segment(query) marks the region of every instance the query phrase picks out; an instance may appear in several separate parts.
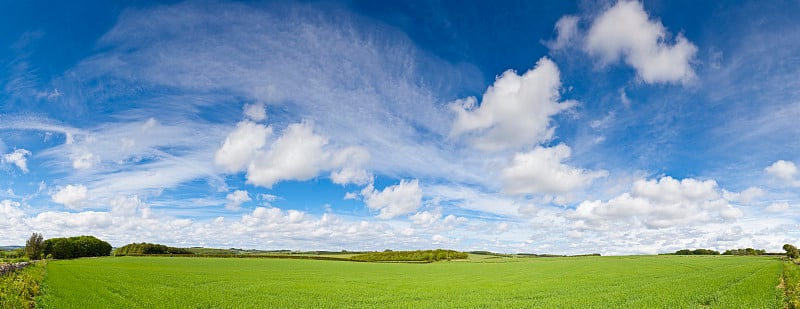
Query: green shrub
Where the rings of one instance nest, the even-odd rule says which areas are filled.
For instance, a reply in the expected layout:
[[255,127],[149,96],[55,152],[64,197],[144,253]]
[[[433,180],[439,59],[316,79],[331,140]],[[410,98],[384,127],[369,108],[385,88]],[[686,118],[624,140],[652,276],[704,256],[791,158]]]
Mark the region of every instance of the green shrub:
[[800,309],[800,266],[788,261],[784,262],[784,266],[782,279],[783,279],[782,283],[784,290],[785,308],[792,309]]
[[35,304],[35,298],[41,294],[41,290],[40,285],[44,277],[46,262],[38,262],[33,265],[21,270],[0,276],[0,308],[34,308]]

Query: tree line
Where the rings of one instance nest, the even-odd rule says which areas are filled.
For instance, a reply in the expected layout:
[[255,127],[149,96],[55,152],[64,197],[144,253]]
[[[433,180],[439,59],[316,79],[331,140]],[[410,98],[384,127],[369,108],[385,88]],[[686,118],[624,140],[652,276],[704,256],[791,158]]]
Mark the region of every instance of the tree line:
[[112,247],[109,243],[92,236],[79,236],[63,238],[53,238],[45,240],[41,234],[37,233],[33,233],[27,241],[23,251],[26,257],[32,260],[47,258],[66,259],[85,257],[106,256],[110,255]]
[[[770,255],[776,255],[776,253],[767,253],[765,249],[756,249],[747,247],[749,248],[731,249],[726,250],[722,253],[716,250],[704,249],[685,249],[679,250],[673,253],[669,253],[668,255],[728,255],[749,256]],[[800,250],[791,244],[786,244],[782,247],[786,252],[787,257],[795,259],[800,258]]]
[[468,253],[451,250],[436,249],[436,250],[397,251],[388,250],[381,252],[373,252],[356,255],[349,258],[356,261],[375,262],[403,261],[418,262],[432,262],[444,260],[459,259],[464,259],[468,258]]
[[118,248],[114,252],[114,256],[139,255],[170,254],[193,254],[195,253],[185,248],[181,248],[171,247],[159,244],[143,243],[131,243]]
[[77,236],[65,238],[52,238],[44,241],[44,247],[42,252],[46,256],[58,259],[67,259],[83,257],[109,256],[113,247],[109,243],[92,236]]

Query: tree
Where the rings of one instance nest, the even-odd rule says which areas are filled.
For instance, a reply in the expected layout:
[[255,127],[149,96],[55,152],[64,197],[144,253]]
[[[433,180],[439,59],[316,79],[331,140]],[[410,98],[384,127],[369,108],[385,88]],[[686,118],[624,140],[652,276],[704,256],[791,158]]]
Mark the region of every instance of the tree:
[[110,244],[92,236],[76,236],[78,237],[62,238],[52,238],[44,241],[44,254],[52,254],[53,257],[57,259],[66,259],[82,257],[103,256],[109,256],[112,248]]
[[787,254],[787,257],[795,259],[800,258],[800,251],[794,246],[790,244],[785,244],[783,247]]
[[26,256],[30,259],[34,260],[42,258],[42,255],[44,247],[44,240],[42,234],[37,233],[33,233],[30,238],[26,241],[26,245],[24,251]]

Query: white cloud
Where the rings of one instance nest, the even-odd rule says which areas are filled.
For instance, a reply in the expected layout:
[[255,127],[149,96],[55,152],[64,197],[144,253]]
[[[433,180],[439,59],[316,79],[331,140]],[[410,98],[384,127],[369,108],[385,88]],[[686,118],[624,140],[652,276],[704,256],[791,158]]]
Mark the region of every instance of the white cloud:
[[789,203],[787,202],[776,202],[778,203],[773,203],[769,205],[765,208],[766,211],[771,212],[783,212],[789,209],[790,207]]
[[315,133],[311,124],[307,122],[290,124],[275,141],[268,145],[267,139],[272,133],[272,127],[259,124],[249,121],[241,121],[234,131],[230,133],[223,144],[216,152],[215,163],[221,166],[228,172],[238,172],[246,167],[246,175],[247,183],[270,188],[276,183],[286,180],[294,180],[303,181],[316,177],[324,171],[330,171],[331,180],[335,183],[344,185],[349,183],[366,184],[372,176],[362,167],[371,156],[363,147],[346,147],[338,150],[329,144],[328,138]]
[[572,45],[579,33],[578,28],[578,23],[581,19],[577,16],[565,15],[560,18],[556,23],[554,28],[557,34],[555,41],[546,42],[545,45],[552,50],[558,50],[566,47]]
[[418,212],[409,216],[409,220],[410,219],[414,225],[427,226],[431,225],[442,218],[442,214],[440,209],[436,209],[432,211],[428,211]]
[[377,218],[386,219],[390,219],[400,215],[412,213],[421,205],[423,192],[419,185],[419,181],[415,179],[410,181],[402,180],[399,184],[386,187],[381,191],[377,191],[371,183],[361,191],[361,195],[364,197],[364,201],[369,208],[373,210],[381,210]]
[[21,203],[10,200],[2,200],[0,203],[0,222],[4,222],[4,224],[0,225],[0,229],[7,228],[14,228],[16,224],[19,224],[25,215],[21,208]]
[[147,218],[150,212],[149,208],[138,196],[134,195],[129,197],[119,197],[112,199],[110,203],[111,209],[111,214],[122,217],[133,217],[138,215]]
[[73,168],[78,169],[88,169],[92,167],[96,164],[100,162],[100,158],[96,155],[90,152],[76,152],[71,156],[72,160],[72,164]]
[[233,192],[228,194],[227,194],[226,198],[228,202],[224,205],[226,209],[234,211],[238,211],[243,203],[248,202],[252,200],[246,190],[237,190]]
[[562,143],[554,147],[547,148],[539,146],[527,153],[517,153],[510,164],[503,169],[501,176],[504,185],[503,192],[510,194],[531,194],[538,193],[553,194],[566,193],[589,185],[594,179],[607,176],[609,172],[603,171],[589,171],[572,167],[562,163],[571,156],[571,149]]
[[367,183],[372,177],[363,167],[370,159],[370,153],[362,147],[348,147],[341,150],[332,157],[330,164],[333,167],[342,167],[337,171],[331,171],[331,179],[334,183],[342,185],[352,183],[362,185]]
[[357,192],[347,192],[343,198],[345,200],[357,200],[359,197]]
[[283,180],[307,180],[317,176],[327,165],[327,153],[322,149],[329,141],[325,138],[313,133],[311,125],[307,123],[296,123],[289,126],[277,140],[273,143],[268,151],[258,154],[254,160],[249,164],[247,171],[247,182],[256,185],[271,188],[273,184]]
[[243,111],[245,116],[250,119],[257,122],[263,121],[267,118],[266,111],[264,104],[259,102],[259,103],[248,104],[244,106],[244,110]]
[[795,176],[797,173],[797,167],[793,162],[789,161],[780,160],[775,162],[764,170],[767,173],[790,185],[800,185],[800,182],[795,180]]
[[16,165],[23,173],[28,173],[27,160],[27,156],[31,155],[31,152],[25,149],[15,149],[15,151],[7,154],[3,154],[2,160],[3,162]]
[[745,203],[750,203],[759,197],[763,196],[765,193],[762,189],[755,187],[750,187],[738,193],[733,192],[729,192],[723,189],[723,196],[726,200],[731,201],[735,201]]
[[[322,9],[315,5],[277,3],[262,5],[235,3],[217,3],[208,5],[186,2],[175,5],[126,10],[112,29],[101,38],[99,45],[109,47],[71,69],[69,74],[82,81],[111,79],[120,84],[173,89],[186,96],[142,100],[142,108],[159,114],[165,108],[184,115],[211,108],[226,116],[242,110],[239,105],[222,103],[234,98],[265,104],[270,112],[272,106],[280,106],[269,117],[277,133],[286,124],[302,119],[314,124],[315,132],[324,134],[335,147],[354,145],[367,149],[372,156],[367,170],[397,177],[399,171],[412,173],[420,177],[457,174],[477,178],[473,170],[460,168],[450,153],[442,152],[439,137],[447,135],[451,125],[452,114],[441,106],[440,94],[457,92],[481,86],[480,70],[468,63],[452,63],[421,50],[400,30],[343,10]],[[85,91],[102,97],[107,91],[99,87]],[[119,87],[117,95],[123,95],[132,89]],[[185,116],[184,122],[194,123],[198,119]],[[423,137],[435,137],[434,141],[420,142]],[[333,170],[324,171],[349,173],[356,170]]]
[[222,146],[215,153],[214,161],[217,165],[221,166],[228,172],[237,172],[247,167],[256,155],[258,150],[262,148],[267,142],[267,138],[272,135],[272,126],[269,127],[249,121],[240,121],[237,126],[226,138]]
[[112,225],[113,219],[110,213],[104,212],[87,211],[78,213],[58,212],[47,211],[40,213],[36,216],[28,220],[28,224],[33,226],[44,227],[46,226],[55,229],[65,230],[70,229],[88,230],[100,228],[106,228]]
[[272,202],[278,199],[278,196],[270,194],[259,194],[258,196],[260,200],[268,202]]
[[225,136],[222,125],[173,118],[165,113],[161,122],[147,114],[137,111],[119,113],[114,116],[123,120],[119,122],[108,122],[81,130],[47,124],[51,120],[33,119],[11,121],[18,129],[27,128],[49,132],[64,132],[65,143],[43,150],[39,154],[51,168],[51,172],[64,174],[64,183],[82,183],[92,189],[92,200],[97,201],[111,200],[119,196],[137,195],[141,197],[158,195],[159,191],[191,180],[206,179],[210,185],[223,185],[223,179],[218,174],[220,169],[213,166],[214,153]]
[[511,69],[502,74],[484,94],[480,105],[476,106],[477,100],[473,97],[451,103],[451,108],[457,115],[449,136],[456,137],[471,132],[473,146],[481,150],[494,151],[541,143],[552,139],[554,129],[551,125],[551,117],[575,105],[574,101],[559,102],[560,96],[559,92],[561,84],[558,69],[555,63],[546,58],[541,58],[533,69],[520,76]]
[[54,194],[51,197],[54,202],[62,204],[71,209],[78,210],[82,208],[87,201],[89,197],[87,187],[83,185],[68,185],[60,189]]
[[570,216],[574,218],[586,220],[585,228],[596,229],[603,229],[614,224],[640,224],[651,229],[658,229],[679,226],[684,226],[713,221],[731,221],[743,216],[743,212],[739,209],[732,206],[722,197],[722,192],[715,181],[711,180],[702,181],[690,178],[679,180],[666,176],[656,180],[639,180],[634,183],[630,193],[624,193],[605,202],[599,200],[595,201],[586,201],[580,204]]
[[426,186],[425,191],[427,195],[439,201],[439,203],[447,203],[464,209],[505,216],[518,216],[520,206],[514,199],[494,193],[481,191],[476,188],[463,186],[445,185]]
[[660,21],[650,19],[642,4],[637,1],[620,1],[598,16],[593,22],[587,34],[585,49],[591,55],[598,57],[603,65],[616,62],[620,57],[637,71],[637,75],[646,83],[673,82],[680,82],[687,83],[696,77],[691,64],[698,49],[681,34],[676,35],[674,44],[668,44],[670,35]]

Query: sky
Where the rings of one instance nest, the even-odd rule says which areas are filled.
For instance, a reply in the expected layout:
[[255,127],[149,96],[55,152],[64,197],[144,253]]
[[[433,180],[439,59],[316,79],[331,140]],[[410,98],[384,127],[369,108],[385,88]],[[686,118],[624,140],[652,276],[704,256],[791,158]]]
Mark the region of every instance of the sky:
[[522,253],[626,255],[663,253],[688,248],[730,249],[750,247],[779,252],[784,243],[800,244],[800,44],[800,1],[697,2],[693,1],[511,1],[302,1],[298,2],[136,1],[1,1],[0,13],[0,245],[21,245],[34,231],[50,238],[93,234],[117,247],[133,242],[225,248],[316,250],[450,249]]

